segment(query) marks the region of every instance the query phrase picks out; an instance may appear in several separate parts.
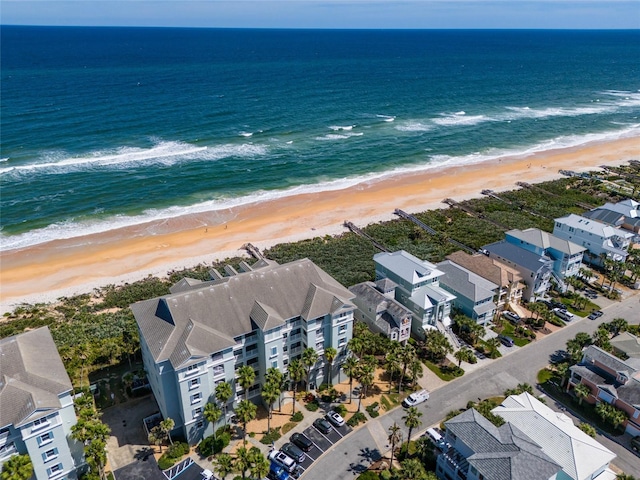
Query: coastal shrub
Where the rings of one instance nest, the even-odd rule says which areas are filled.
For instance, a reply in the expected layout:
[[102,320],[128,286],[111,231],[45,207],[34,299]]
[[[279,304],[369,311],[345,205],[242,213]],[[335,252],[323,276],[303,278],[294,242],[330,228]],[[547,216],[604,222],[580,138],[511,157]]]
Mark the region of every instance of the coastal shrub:
[[379,404],[378,402],[374,402],[374,403],[366,407],[366,411],[367,411],[371,418],[375,418],[379,416],[380,415],[379,410]]
[[230,432],[224,432],[224,431],[214,437],[213,435],[207,437],[200,443],[198,448],[201,455],[207,457],[222,452],[225,447],[229,445],[231,438]]
[[355,412],[346,422],[349,426],[354,427],[358,425],[359,423],[363,423],[367,421],[367,419],[363,412]]
[[158,466],[161,470],[166,470],[170,468],[176,463],[175,460],[165,456],[166,455],[162,455],[158,460],[157,462]]
[[271,430],[271,432],[264,434],[260,442],[266,445],[268,445],[272,444],[276,441],[281,438],[281,432],[280,434],[281,427],[276,427]]
[[314,400],[315,401],[305,404],[305,407],[308,411],[313,412],[314,412],[318,410],[319,406],[318,402]]
[[291,421],[294,422],[300,422],[304,417],[303,413],[300,411],[296,411],[290,418]]
[[333,408],[334,410],[335,411],[343,417],[345,417],[347,413],[347,409],[345,405],[341,404],[338,404]]
[[357,480],[380,480],[380,476],[375,472],[371,470],[367,470],[361,474],[357,477]]

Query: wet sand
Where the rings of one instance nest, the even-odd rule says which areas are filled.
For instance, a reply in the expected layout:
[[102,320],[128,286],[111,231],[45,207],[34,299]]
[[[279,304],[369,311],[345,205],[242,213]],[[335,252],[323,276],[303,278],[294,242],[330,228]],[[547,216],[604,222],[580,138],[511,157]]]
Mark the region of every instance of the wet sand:
[[516,181],[533,183],[559,178],[558,169],[585,171],[604,165],[621,165],[632,159],[640,159],[640,138],[635,137],[518,157],[504,157],[498,160],[468,166],[446,167],[418,173],[388,177],[344,190],[298,195],[255,204],[244,205],[227,210],[181,217],[68,240],[61,240],[0,254],[0,309],[5,313],[21,303],[50,302],[60,297],[90,292],[96,287],[134,281],[150,275],[163,275],[170,270],[245,254],[241,249],[247,241],[262,249],[281,243],[344,232],[343,222],[348,220],[360,226],[394,218],[393,212],[397,207],[409,212],[418,212],[436,208],[447,208],[441,201],[448,197],[461,200],[480,196],[481,189],[506,190],[517,188]]

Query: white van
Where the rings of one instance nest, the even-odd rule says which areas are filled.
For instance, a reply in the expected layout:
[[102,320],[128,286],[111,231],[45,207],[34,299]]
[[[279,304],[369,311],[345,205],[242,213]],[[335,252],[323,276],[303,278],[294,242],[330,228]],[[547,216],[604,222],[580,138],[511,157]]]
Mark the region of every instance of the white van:
[[424,435],[428,437],[433,443],[437,448],[443,451],[447,449],[447,445],[444,439],[440,433],[434,428],[429,428]]
[[429,398],[429,392],[423,389],[412,393],[404,399],[402,403],[404,407],[409,407],[414,406],[425,401]]

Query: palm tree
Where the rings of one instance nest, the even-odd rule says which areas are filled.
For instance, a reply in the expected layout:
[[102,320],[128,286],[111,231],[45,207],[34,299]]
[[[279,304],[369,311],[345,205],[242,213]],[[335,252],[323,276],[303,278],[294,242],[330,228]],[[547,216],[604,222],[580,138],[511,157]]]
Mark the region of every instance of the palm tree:
[[104,441],[96,440],[87,445],[84,450],[86,462],[90,465],[92,471],[96,472],[101,480],[104,478],[104,469],[107,460],[106,451],[106,444]]
[[243,365],[238,368],[237,373],[238,381],[244,391],[244,398],[247,399],[248,397],[248,390],[253,384],[255,380],[255,371],[251,366],[247,365]]
[[221,408],[216,404],[212,402],[208,402],[204,407],[203,416],[206,421],[212,424],[213,428],[213,436],[215,440],[216,428],[216,423],[219,419],[223,413]]
[[362,338],[354,335],[352,339],[350,339],[347,345],[349,350],[359,359],[364,353],[365,347],[365,343]]
[[610,422],[613,424],[615,430],[619,427],[624,424],[628,417],[626,413],[626,412],[614,407],[614,409],[611,413],[609,417]]
[[415,388],[416,386],[417,379],[422,377],[424,373],[423,364],[420,359],[416,357],[412,361],[409,366],[409,370],[411,374],[412,382],[412,388]]
[[241,400],[235,410],[236,415],[243,425],[243,442],[246,446],[246,436],[247,424],[251,421],[256,418],[257,410],[256,405],[251,402],[247,400]]
[[596,437],[596,430],[591,424],[585,423],[583,422],[578,425],[578,428],[585,433],[591,437],[594,438]]
[[624,473],[620,473],[615,476],[616,480],[636,480],[636,478],[632,475]]
[[462,347],[462,348],[458,350],[454,353],[454,357],[459,361],[458,367],[460,367],[462,362],[464,361],[469,363],[473,357],[474,355],[472,351],[467,347]]
[[259,479],[265,478],[268,474],[270,470],[270,461],[262,454],[260,450],[253,446],[250,451],[252,465],[250,469],[250,475],[252,478]]
[[166,419],[160,422],[160,426],[161,430],[165,433],[171,445],[173,445],[171,434],[170,432],[172,431],[175,426],[175,421],[169,417],[166,418]]
[[602,349],[606,351],[610,351],[611,347],[609,335],[609,331],[602,325],[600,325],[597,330],[593,334],[593,344]]
[[221,402],[223,408],[224,414],[224,424],[226,428],[227,422],[227,406],[229,401],[233,395],[231,384],[227,382],[222,382],[217,384],[215,388],[215,395],[217,399]]
[[297,387],[298,383],[301,381],[305,374],[304,367],[299,359],[291,360],[288,366],[288,372],[290,380],[292,385],[293,395],[293,412],[295,415],[295,406]]
[[261,394],[263,399],[267,405],[268,409],[268,424],[267,433],[270,433],[270,422],[272,415],[272,410],[273,404],[280,396],[280,390],[278,386],[271,383],[265,383],[262,388]]
[[396,444],[400,443],[402,439],[402,434],[400,428],[395,421],[392,426],[389,427],[389,433],[388,440],[391,444],[391,457],[389,465],[391,470],[393,465],[394,455],[395,448]]
[[214,462],[213,467],[215,472],[223,479],[228,475],[234,471],[233,460],[231,456],[227,453],[220,453],[214,457]]
[[278,394],[279,407],[279,411],[281,411],[281,405],[282,397],[281,395],[284,390],[285,386],[284,381],[284,374],[278,368],[274,367],[270,367],[266,370],[265,377],[265,383],[270,385],[277,390]]
[[318,354],[314,348],[309,347],[304,350],[302,354],[301,361],[306,370],[306,388],[309,389],[310,381],[310,375],[312,367],[315,365],[318,359]]
[[393,376],[394,373],[400,371],[400,362],[399,358],[398,353],[402,345],[396,342],[392,342],[385,356],[385,361],[384,366],[387,373],[389,377],[389,393],[391,392],[391,388]]
[[166,437],[164,433],[159,426],[154,426],[150,431],[148,435],[148,439],[149,443],[156,445],[160,448],[160,453],[162,453],[162,445]]
[[0,475],[0,479],[5,480],[29,480],[33,474],[33,465],[28,454],[22,454],[18,455],[15,455],[9,458],[2,466],[2,470]]
[[609,323],[609,327],[613,335],[613,336],[617,336],[620,332],[623,332],[627,330],[628,326],[628,322],[623,318],[617,317],[619,318],[615,318],[610,322]]
[[401,469],[398,473],[398,480],[424,480],[426,477],[425,469],[421,462],[417,459],[413,458],[409,458],[401,461]]
[[414,428],[418,428],[422,423],[420,419],[423,414],[416,408],[418,407],[413,406],[408,409],[406,415],[402,417],[405,422],[405,425],[408,429],[408,435],[407,442],[410,443],[411,439],[411,435]]
[[417,356],[415,349],[412,345],[408,344],[399,349],[399,359],[402,366],[400,381],[399,382],[398,393],[400,393],[406,372],[407,369]]
[[574,387],[574,392],[579,401],[579,405],[582,405],[583,400],[587,398],[588,398],[591,393],[591,389],[585,384],[581,383]]
[[366,395],[368,387],[372,385],[374,380],[375,368],[375,364],[370,361],[363,361],[359,363],[359,367],[356,372],[356,377],[360,384],[361,388],[358,405],[358,411],[360,411],[362,398],[364,398]]
[[342,367],[345,373],[349,379],[349,403],[353,402],[352,401],[352,388],[353,380],[357,375],[357,371],[359,367],[359,361],[357,357],[353,356],[349,356],[344,363]]
[[332,387],[332,379],[333,363],[338,353],[337,349],[331,347],[327,347],[324,351],[324,356],[328,364],[328,384]]
[[245,478],[246,471],[250,468],[252,464],[250,451],[244,446],[240,446],[236,451],[236,456],[234,464],[235,470],[242,475],[242,478]]

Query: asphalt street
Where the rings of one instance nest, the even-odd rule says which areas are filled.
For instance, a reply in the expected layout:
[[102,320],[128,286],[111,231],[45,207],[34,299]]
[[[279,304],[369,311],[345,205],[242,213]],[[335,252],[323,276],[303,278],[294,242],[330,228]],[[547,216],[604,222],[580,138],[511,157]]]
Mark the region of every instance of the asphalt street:
[[[620,317],[634,323],[640,321],[640,295],[636,295],[619,302],[611,303],[603,308],[604,314],[600,319],[594,321],[586,319],[575,320],[557,332],[522,348],[515,348],[511,353],[457,379],[448,383],[432,392],[428,401],[418,406],[422,414],[422,430],[441,421],[449,411],[465,407],[469,400],[476,400],[503,394],[506,389],[513,388],[519,383],[536,384],[537,372],[548,364],[551,354],[565,348],[566,342],[580,332],[593,333],[599,324]],[[389,449],[387,440],[388,428],[395,422],[402,427],[406,436],[406,430],[402,418],[406,413],[401,406],[386,414],[368,422],[328,449],[304,474],[304,480],[340,480],[352,477],[363,471]],[[614,441],[599,435],[597,439],[619,456],[612,463],[627,473],[638,474],[640,470],[640,458]],[[550,402],[550,408],[558,408]]]

